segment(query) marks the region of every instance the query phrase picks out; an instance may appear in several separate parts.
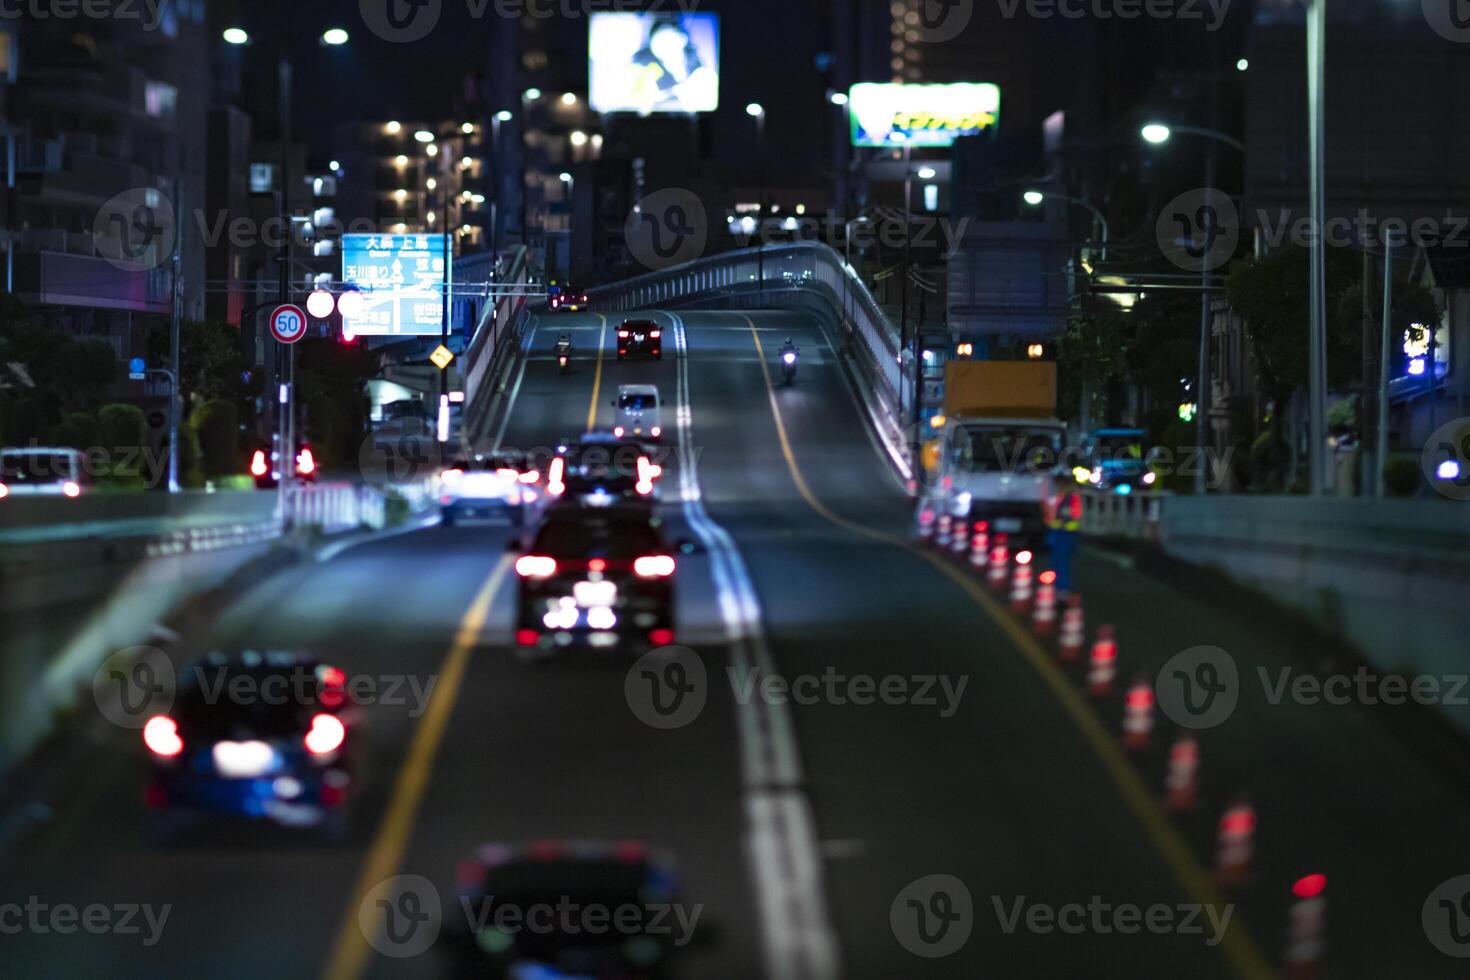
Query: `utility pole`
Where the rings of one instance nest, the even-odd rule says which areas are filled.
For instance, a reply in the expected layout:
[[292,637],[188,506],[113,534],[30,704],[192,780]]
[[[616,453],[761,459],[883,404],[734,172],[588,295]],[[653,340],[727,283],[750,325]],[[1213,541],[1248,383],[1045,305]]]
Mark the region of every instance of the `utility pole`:
[[[1194,477],[1194,493],[1203,496],[1207,491],[1207,473],[1210,468],[1211,445],[1210,398],[1211,393],[1210,348],[1212,336],[1212,299],[1209,289],[1210,263],[1204,262],[1200,272],[1200,333],[1197,370],[1196,413],[1196,442],[1201,454]],[[1215,237],[1215,211],[1212,200],[1216,175],[1216,149],[1214,141],[1210,141],[1206,149],[1206,167],[1204,188],[1206,200],[1203,210],[1204,232],[1204,255],[1209,256]]]
[[182,177],[176,177],[174,184],[174,245],[171,259],[172,282],[170,338],[170,370],[171,378],[169,412],[169,442],[168,493],[179,493],[179,434],[181,409],[180,372],[182,297],[180,277],[183,226],[188,223],[182,219]]
[[1392,264],[1393,243],[1391,235],[1384,234],[1384,282],[1377,392],[1377,411],[1374,494],[1376,498],[1382,499],[1385,493],[1384,474],[1387,453],[1388,431],[1388,368],[1390,353],[1391,318],[1393,281]]
[[1361,496],[1368,497],[1373,493],[1372,487],[1373,459],[1369,451],[1372,428],[1370,410],[1376,397],[1376,387],[1374,383],[1372,344],[1373,324],[1371,294],[1373,263],[1367,247],[1360,242],[1362,249],[1360,338],[1361,355],[1360,395],[1358,412],[1360,433],[1359,446],[1359,483]]
[[1324,217],[1324,133],[1326,0],[1307,0],[1307,72],[1309,131],[1309,213],[1313,233],[1310,252],[1310,318],[1308,382],[1309,408],[1309,467],[1311,496],[1321,496],[1326,493],[1328,481],[1326,450],[1326,303]]

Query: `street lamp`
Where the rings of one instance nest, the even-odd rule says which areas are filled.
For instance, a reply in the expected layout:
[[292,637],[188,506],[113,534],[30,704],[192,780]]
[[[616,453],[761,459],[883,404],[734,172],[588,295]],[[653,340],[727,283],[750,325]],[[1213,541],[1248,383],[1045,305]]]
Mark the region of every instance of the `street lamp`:
[[525,90],[522,98],[526,101],[535,101],[540,99],[543,93],[539,88],[531,87]]
[[931,180],[936,177],[937,171],[932,167],[921,167],[917,172],[917,176],[922,180]]
[[[501,123],[509,121],[513,118],[513,113],[507,109],[502,109],[495,114],[495,119]],[[467,132],[472,132],[472,130],[467,130]]]
[[755,120],[756,126],[760,189],[757,212],[757,306],[763,306],[764,294],[764,227],[766,202],[764,173],[765,163],[764,145],[765,109],[760,102],[749,102],[746,107],[746,113]]
[[[1201,136],[1211,141],[1211,149],[1206,155],[1206,170],[1204,183],[1205,205],[1201,211],[1205,225],[1204,251],[1207,255],[1214,243],[1214,209],[1210,205],[1215,180],[1216,160],[1213,143],[1225,143],[1244,154],[1245,145],[1234,137],[1214,129],[1182,125],[1171,127],[1158,122],[1142,126],[1140,133],[1144,140],[1155,145],[1165,143],[1176,133]],[[1203,263],[1200,270],[1201,318],[1197,376],[1196,407],[1196,436],[1199,449],[1204,453],[1210,447],[1209,426],[1211,385],[1209,355],[1211,327],[1210,294],[1208,289],[1209,267]],[[1207,460],[1199,466],[1195,474],[1194,487],[1196,494],[1203,495],[1206,490]],[[1315,461],[1320,455],[1320,447],[1313,447],[1311,459]],[[1317,403],[1314,399],[1311,407],[1315,411]],[[1317,421],[1314,416],[1314,434]]]
[[222,33],[222,38],[226,43],[237,46],[242,46],[248,44],[251,39],[247,31],[237,27],[231,27],[225,29]]
[[840,107],[848,105],[849,101],[849,97],[846,93],[839,91],[834,91],[829,96],[829,100],[832,104]]
[[415,140],[421,143],[432,143],[435,137],[433,133],[428,130],[419,130],[414,133]]
[[1081,207],[1091,212],[1095,222],[1094,234],[1100,230],[1101,259],[1106,262],[1109,237],[1109,226],[1105,217],[1100,210],[1085,200],[1054,192],[1029,189],[1023,193],[1023,199],[1029,206],[1038,206],[1048,197]]
[[349,39],[349,35],[346,30],[339,28],[331,28],[323,32],[320,39],[324,45],[336,47],[346,44]]

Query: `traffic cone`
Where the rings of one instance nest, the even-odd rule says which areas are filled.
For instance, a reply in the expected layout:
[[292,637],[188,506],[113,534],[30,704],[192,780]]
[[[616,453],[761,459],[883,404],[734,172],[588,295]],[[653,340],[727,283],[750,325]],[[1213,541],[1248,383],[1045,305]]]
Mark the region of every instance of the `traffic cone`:
[[1056,618],[1055,572],[1049,569],[1042,572],[1038,577],[1032,623],[1034,633],[1039,636],[1049,635],[1055,626]]
[[1009,600],[1012,611],[1018,614],[1024,614],[1030,606],[1032,595],[1032,571],[1029,564],[1020,562],[1018,556],[1018,561],[1014,568],[1009,596]]
[[964,530],[969,526],[968,515],[969,511],[966,507],[966,514],[955,518],[951,543],[951,550],[954,555],[959,556],[964,554],[970,545]]
[[1216,872],[1220,882],[1228,884],[1238,884],[1246,880],[1253,851],[1253,841],[1257,822],[1256,813],[1248,802],[1240,801],[1231,805],[1221,817],[1219,824]]
[[1146,747],[1153,728],[1154,692],[1146,680],[1138,679],[1129,688],[1124,698],[1123,740],[1125,748],[1131,751],[1139,751]]
[[1316,976],[1325,950],[1325,891],[1327,876],[1315,872],[1298,879],[1292,886],[1293,901],[1289,909],[1286,955],[1286,964],[1288,975],[1299,980],[1308,980]]
[[933,510],[928,507],[924,507],[919,511],[918,518],[918,535],[921,540],[927,540],[931,538],[934,532],[935,514]]
[[1172,812],[1187,812],[1195,807],[1198,786],[1199,748],[1196,738],[1187,734],[1179,737],[1170,748],[1165,781],[1165,809]]
[[984,521],[977,521],[974,525],[974,532],[971,538],[970,564],[974,570],[979,571],[983,570],[987,564],[989,545],[988,522]]
[[1096,638],[1091,648],[1089,669],[1087,678],[1089,694],[1095,697],[1105,697],[1111,693],[1113,680],[1116,674],[1117,646],[1111,625],[1100,625],[1097,629]]
[[1074,593],[1068,597],[1066,607],[1063,612],[1059,636],[1058,647],[1059,659],[1065,662],[1075,661],[1079,656],[1085,640],[1085,624],[1080,595]]
[[994,536],[994,540],[990,552],[990,562],[987,577],[987,582],[990,587],[997,590],[1004,586],[1006,578],[1006,570],[1009,563],[1009,557],[1008,536],[1003,533],[999,533]]
[[952,532],[953,516],[946,512],[942,512],[938,517],[935,539],[936,546],[942,550],[949,549]]

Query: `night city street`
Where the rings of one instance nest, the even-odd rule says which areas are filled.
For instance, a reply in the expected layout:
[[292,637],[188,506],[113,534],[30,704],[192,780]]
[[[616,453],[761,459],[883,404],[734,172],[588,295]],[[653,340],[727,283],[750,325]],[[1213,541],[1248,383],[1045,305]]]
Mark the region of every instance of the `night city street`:
[[1470,152],[1470,30],[1454,0],[1245,0],[317,0],[0,0],[0,123],[6,142],[0,342],[0,972],[9,977],[570,978],[1455,978],[1470,954]]

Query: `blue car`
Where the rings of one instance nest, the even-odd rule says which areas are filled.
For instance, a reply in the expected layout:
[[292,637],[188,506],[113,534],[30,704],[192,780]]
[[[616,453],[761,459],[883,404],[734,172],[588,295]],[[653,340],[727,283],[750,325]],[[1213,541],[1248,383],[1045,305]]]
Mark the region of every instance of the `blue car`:
[[248,651],[234,655],[210,654],[185,671],[170,711],[147,720],[142,737],[153,764],[145,792],[153,837],[163,842],[199,823],[240,821],[291,828],[314,828],[333,838],[346,834],[347,808],[354,782],[352,721],[344,671],[308,656],[291,653]]
[[1155,488],[1157,476],[1149,466],[1145,450],[1146,432],[1137,428],[1099,428],[1090,432],[1084,447],[1088,474],[1087,483],[1096,488],[1123,494]]

